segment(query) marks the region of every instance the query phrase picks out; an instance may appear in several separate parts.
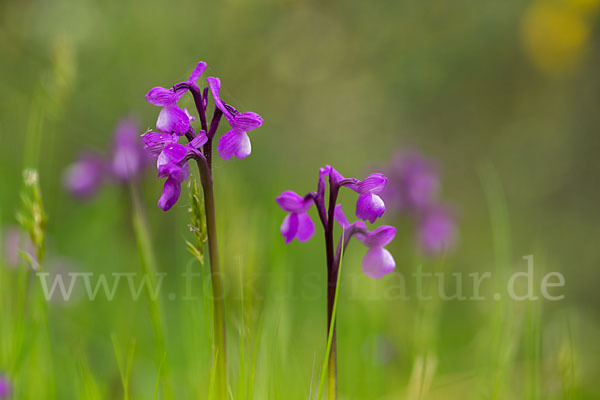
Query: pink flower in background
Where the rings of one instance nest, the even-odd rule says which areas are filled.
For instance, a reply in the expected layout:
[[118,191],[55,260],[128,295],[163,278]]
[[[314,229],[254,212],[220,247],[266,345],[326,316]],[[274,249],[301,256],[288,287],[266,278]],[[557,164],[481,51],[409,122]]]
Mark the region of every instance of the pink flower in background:
[[67,167],[63,174],[63,184],[68,191],[76,197],[83,198],[88,198],[94,195],[102,185],[106,177],[106,170],[107,166],[105,161],[99,155],[89,152],[85,152],[80,155],[78,160]]
[[68,166],[63,174],[63,185],[73,196],[83,199],[91,197],[108,181],[128,182],[139,178],[152,159],[142,148],[139,143],[140,129],[135,119],[131,117],[126,117],[119,122],[114,132],[114,142],[111,154],[107,157],[88,151],[82,152],[77,161]]
[[3,242],[4,260],[10,267],[14,268],[18,267],[21,256],[21,253],[27,253],[32,260],[36,260],[36,251],[34,245],[26,234],[20,229],[16,227],[11,227],[4,230],[3,235]]
[[137,177],[149,163],[151,159],[139,144],[139,125],[133,118],[129,117],[121,120],[116,128],[114,136],[114,144],[112,153],[111,168],[112,175],[116,178],[122,181],[128,181]]
[[456,229],[454,219],[448,210],[442,207],[432,207],[421,215],[418,221],[418,242],[423,251],[428,254],[441,254],[450,251],[454,246],[456,238]]
[[395,155],[390,163],[383,168],[389,179],[389,184],[381,194],[391,211],[395,213],[402,212],[415,212],[427,207],[436,201],[440,185],[438,172],[434,163],[426,159],[419,153],[415,151],[401,152]]
[[7,379],[2,376],[0,376],[0,399],[7,399],[11,394],[11,387]]
[[398,152],[392,159],[390,163],[382,167],[388,179],[388,183],[381,193],[387,207],[391,214],[397,216],[407,216],[415,221],[417,244],[424,253],[431,256],[446,253],[452,250],[456,243],[457,237],[457,231],[454,215],[439,201],[440,182],[439,171],[435,163],[414,150]]

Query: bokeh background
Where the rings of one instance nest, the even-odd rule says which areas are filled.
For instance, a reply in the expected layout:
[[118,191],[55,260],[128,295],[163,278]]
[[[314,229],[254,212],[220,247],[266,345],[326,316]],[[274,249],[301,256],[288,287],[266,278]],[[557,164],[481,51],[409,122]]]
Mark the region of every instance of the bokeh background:
[[[259,112],[266,122],[251,134],[253,153],[247,160],[214,161],[221,250],[231,286],[229,306],[231,376],[233,398],[308,398],[322,359],[325,339],[325,291],[305,293],[304,279],[309,273],[318,288],[325,289],[325,258],[319,232],[310,243],[284,245],[278,229],[284,215],[273,199],[286,188],[302,193],[315,190],[318,168],[329,162],[346,176],[362,177],[403,149],[417,149],[440,166],[444,200],[455,209],[459,234],[456,249],[445,257],[425,258],[414,244],[412,220],[390,216],[383,221],[400,227],[392,246],[398,270],[408,277],[420,264],[427,271],[494,272],[498,278],[525,269],[524,255],[534,254],[537,289],[544,272],[560,271],[565,277],[564,301],[515,302],[491,300],[494,284],[483,286],[488,301],[424,302],[382,298],[395,278],[372,281],[358,272],[364,250],[355,242],[345,259],[339,313],[340,392],[343,399],[598,398],[600,311],[598,288],[599,193],[597,189],[600,113],[600,4],[597,0],[413,1],[358,1],[226,0],[221,2],[6,0],[0,4],[0,133],[1,226],[15,226],[24,166],[37,166],[47,215],[47,271],[139,271],[128,191],[117,184],[108,185],[89,201],[73,199],[61,184],[64,170],[85,147],[109,154],[116,124],[123,115],[137,115],[141,132],[154,126],[158,110],[143,99],[148,89],[185,80],[199,59],[209,63],[205,76],[221,77],[223,98],[241,110]],[[131,382],[133,398],[152,398],[157,375],[152,332],[144,300],[134,302],[121,292],[115,302],[76,300],[48,305],[53,375],[32,349],[17,369],[11,368],[10,349],[25,340],[2,328],[0,366],[15,384],[17,398],[43,398],[51,386],[59,398],[118,398],[122,395],[111,335],[125,347],[132,337],[137,341]],[[172,382],[177,398],[205,398],[210,374],[210,322],[205,303],[165,299]],[[156,207],[162,184],[151,168],[141,183],[159,269],[176,277],[191,260],[184,241],[189,238],[187,195],[167,214]],[[0,324],[8,327],[12,292],[7,288]],[[182,293],[182,281],[167,278],[164,293]],[[414,282],[407,280],[408,292],[414,294]]]

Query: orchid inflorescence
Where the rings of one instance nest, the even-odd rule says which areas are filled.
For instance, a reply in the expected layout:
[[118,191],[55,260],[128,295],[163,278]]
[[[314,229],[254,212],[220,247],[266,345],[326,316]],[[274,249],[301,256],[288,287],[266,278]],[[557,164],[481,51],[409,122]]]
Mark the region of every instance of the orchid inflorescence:
[[[327,265],[327,332],[331,345],[328,357],[329,385],[329,399],[335,399],[337,395],[337,354],[335,312],[335,304],[337,295],[339,274],[342,255],[351,238],[355,237],[369,248],[362,262],[362,270],[368,277],[379,279],[395,270],[395,259],[384,247],[394,239],[397,230],[391,226],[381,226],[370,232],[363,220],[373,223],[385,213],[385,205],[379,194],[385,187],[387,179],[381,172],[372,174],[362,181],[354,178],[345,178],[331,166],[327,166],[320,169],[318,183],[316,192],[310,192],[303,197],[292,191],[284,191],[276,200],[280,207],[288,213],[281,226],[281,232],[287,244],[295,238],[302,242],[308,240],[314,235],[315,227],[307,212],[314,203],[324,229],[325,237]],[[356,205],[355,214],[360,220],[350,223],[337,202],[339,192],[342,187],[347,187],[359,194]],[[342,227],[343,233],[340,237],[336,249],[334,249],[334,233],[335,221]],[[329,196],[326,204],[327,182],[329,186]]]
[[[295,238],[302,242],[310,239],[313,235],[315,230],[313,222],[307,212],[313,204],[317,207],[319,217],[327,235],[333,234],[333,223],[334,219],[343,229],[345,234],[339,240],[338,246],[330,267],[335,268],[339,262],[339,258],[344,247],[348,245],[353,236],[369,248],[362,262],[362,270],[369,277],[378,279],[391,272],[395,269],[395,261],[389,252],[384,247],[392,241],[397,230],[391,226],[381,226],[372,231],[368,230],[367,226],[363,221],[373,223],[385,213],[385,205],[379,194],[385,187],[387,179],[383,174],[375,173],[361,181],[353,178],[345,178],[330,165],[320,169],[319,179],[317,191],[309,193],[303,197],[292,191],[284,191],[276,200],[280,207],[288,213],[281,226],[281,232],[287,244]],[[341,204],[336,204],[339,189],[346,186],[359,194],[356,205],[355,214],[360,220],[350,223],[342,210]],[[327,179],[329,183],[329,204],[327,208],[325,198]]]
[[[226,324],[225,313],[224,290],[220,269],[216,224],[212,169],[212,146],[221,118],[225,117],[231,129],[219,139],[217,149],[223,160],[229,160],[233,157],[244,158],[251,154],[251,144],[247,132],[261,126],[264,120],[257,114],[252,112],[239,112],[220,98],[221,83],[219,78],[207,77],[208,86],[201,90],[197,83],[206,68],[206,62],[198,62],[188,80],[175,84],[172,88],[154,87],[145,96],[148,102],[161,108],[156,124],[156,132],[150,132],[143,135],[144,148],[155,158],[158,171],[158,177],[166,179],[158,205],[162,210],[167,211],[178,201],[181,191],[181,185],[189,176],[188,160],[195,160],[199,170],[201,184],[203,192],[204,216],[194,215],[193,221],[205,221],[209,253],[213,301],[216,385],[219,398],[227,398]],[[200,128],[197,133],[190,123],[196,120],[187,110],[179,107],[178,102],[187,92],[191,92],[200,122]],[[215,105],[212,118],[209,127],[206,116],[210,91]],[[178,142],[183,135],[189,142],[185,145]],[[192,207],[192,212],[199,212],[198,207]]]
[[[196,83],[207,67],[205,62],[199,62],[188,80],[176,84],[171,88],[155,87],[146,94],[146,100],[151,104],[162,107],[156,123],[156,132],[146,133],[142,138],[146,150],[157,159],[158,177],[167,178],[158,205],[165,211],[169,210],[178,200],[181,190],[181,183],[188,179],[189,173],[188,161],[193,158],[210,170],[212,159],[212,143],[223,115],[224,115],[232,129],[220,138],[217,148],[220,156],[226,161],[235,156],[243,159],[251,154],[251,144],[247,132],[261,126],[264,120],[257,114],[252,112],[239,112],[233,107],[223,102],[220,97],[220,78],[207,77],[208,86],[201,90]],[[191,124],[196,119],[185,109],[181,109],[177,103],[188,91],[192,94],[201,124],[201,129],[196,133]],[[210,125],[208,125],[206,116],[209,90],[215,103],[215,108]],[[186,145],[180,144],[178,139],[184,135],[189,141]]]

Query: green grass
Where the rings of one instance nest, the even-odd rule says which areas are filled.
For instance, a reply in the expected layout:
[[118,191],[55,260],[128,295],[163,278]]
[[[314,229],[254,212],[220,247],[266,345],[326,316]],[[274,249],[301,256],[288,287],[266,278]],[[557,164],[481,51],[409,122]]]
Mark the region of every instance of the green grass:
[[[203,295],[196,301],[168,301],[163,293],[158,301],[165,302],[164,310],[145,293],[136,305],[121,290],[114,302],[81,300],[72,306],[44,300],[33,272],[23,259],[18,269],[0,268],[1,304],[8,312],[3,316],[1,364],[15,387],[15,398],[75,398],[86,399],[115,398],[214,398],[214,378],[210,304]],[[544,330],[543,308],[539,303],[515,304],[509,300],[472,304],[466,301],[461,307],[487,310],[470,330],[445,324],[443,316],[449,303],[438,300],[410,302],[402,309],[407,313],[394,316],[413,329],[386,330],[368,321],[375,321],[353,307],[393,311],[394,302],[374,301],[367,296],[351,297],[350,277],[340,273],[335,308],[339,307],[340,397],[345,398],[384,398],[388,396],[405,396],[412,399],[427,399],[463,397],[504,399],[521,393],[528,399],[553,398],[576,398],[576,358],[572,333],[559,339],[564,353],[559,366],[545,364],[541,338]],[[324,342],[323,294],[307,300],[300,295],[302,274],[288,269],[292,263],[297,269],[307,258],[296,245],[283,250],[276,234],[264,238],[266,245],[236,232],[231,221],[225,221],[221,229],[232,234],[223,243],[233,253],[222,252],[228,261],[228,319],[230,323],[230,397],[236,399],[291,398],[322,398],[330,341]],[[495,243],[502,243],[503,250],[497,251],[498,268],[504,268],[501,260],[509,260],[506,215],[503,195],[492,169],[487,168],[482,178],[490,206]],[[141,265],[145,274],[161,268],[152,255],[152,236],[143,222],[142,210],[134,203],[133,231],[137,236],[137,244],[131,243],[128,251],[141,253]],[[365,340],[374,335],[391,338],[385,342],[403,344],[365,358]],[[449,331],[472,336],[462,348],[444,348]],[[352,375],[357,371],[380,385],[353,397],[352,392],[361,385]],[[448,271],[452,266],[447,258],[423,265],[425,269],[434,272]],[[344,262],[345,270],[357,269],[361,255],[352,250]],[[544,387],[544,375],[559,374],[563,377],[559,388]],[[188,289],[183,283],[166,282],[167,288],[181,298]],[[374,284],[378,291],[385,290],[387,281],[368,282],[366,277],[358,277],[362,285]],[[323,286],[320,261],[309,269],[316,272],[315,282]],[[202,294],[206,283],[201,279],[192,286],[196,294]],[[98,357],[103,350],[112,347],[114,357]],[[433,283],[425,288],[426,294],[435,294],[437,287]],[[257,220],[238,216],[237,225]],[[325,360],[320,369],[314,370],[315,358]],[[272,223],[261,218],[256,230]],[[206,276],[205,268],[195,259],[196,268]],[[78,327],[76,320],[85,321],[92,313],[93,319]],[[186,243],[181,239],[179,249],[185,253]],[[174,266],[176,272],[183,273],[183,266]],[[93,329],[104,324],[106,329]]]

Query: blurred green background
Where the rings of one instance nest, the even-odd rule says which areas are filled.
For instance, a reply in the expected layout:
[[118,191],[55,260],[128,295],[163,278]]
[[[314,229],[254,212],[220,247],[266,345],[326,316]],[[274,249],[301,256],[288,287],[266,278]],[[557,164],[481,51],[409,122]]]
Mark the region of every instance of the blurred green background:
[[[598,270],[600,255],[594,244],[600,233],[597,190],[600,113],[600,3],[596,0],[311,1],[231,0],[216,2],[175,1],[3,1],[0,5],[0,132],[1,225],[14,226],[25,159],[36,160],[47,214],[48,270],[111,272],[140,270],[127,191],[113,184],[85,203],[71,198],[61,185],[61,174],[83,148],[95,148],[108,154],[117,120],[130,113],[139,116],[142,131],[155,125],[158,110],[143,98],[152,86],[168,86],[185,79],[199,60],[208,62],[206,75],[222,78],[222,97],[242,111],[258,111],[266,123],[250,134],[254,151],[246,160],[214,161],[221,251],[231,286],[228,311],[233,398],[309,398],[312,377],[318,373],[325,343],[325,258],[319,230],[309,243],[284,245],[278,227],[284,216],[273,199],[286,188],[304,193],[315,189],[318,168],[329,162],[346,176],[362,177],[403,148],[418,148],[442,167],[443,198],[458,210],[459,241],[455,252],[442,260],[422,258],[414,247],[409,219],[383,219],[401,231],[390,247],[400,271],[407,277],[420,265],[429,271],[510,273],[525,270],[524,255],[534,254],[537,286],[544,272],[559,271],[565,276],[564,301],[493,302],[494,285],[483,286],[490,300],[437,302],[386,300],[368,293],[384,293],[395,281],[391,277],[376,282],[358,273],[363,250],[355,242],[345,260],[339,311],[340,397],[346,399],[519,399],[600,398],[596,377],[600,374]],[[57,398],[119,398],[121,391],[111,334],[125,347],[132,336],[137,341],[131,386],[133,398],[152,398],[156,377],[152,331],[144,302],[121,297],[116,301],[53,303],[48,308],[54,371],[51,378],[32,354],[10,378],[21,388],[17,398],[46,398],[40,375],[56,383]],[[205,398],[210,372],[210,326],[203,302],[168,301],[165,297],[172,382],[177,398]],[[155,206],[163,183],[149,170],[143,182],[144,200],[160,270],[180,275],[191,258],[183,241],[189,238],[186,191],[178,204],[166,214]],[[0,372],[8,369],[8,349],[20,340],[3,330]],[[321,292],[306,297],[304,279],[309,273]],[[183,291],[181,280],[167,278],[165,293]],[[39,155],[34,152],[36,135],[40,132]],[[248,279],[244,303],[238,296]],[[414,293],[414,282],[407,281],[408,293]]]

